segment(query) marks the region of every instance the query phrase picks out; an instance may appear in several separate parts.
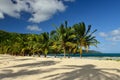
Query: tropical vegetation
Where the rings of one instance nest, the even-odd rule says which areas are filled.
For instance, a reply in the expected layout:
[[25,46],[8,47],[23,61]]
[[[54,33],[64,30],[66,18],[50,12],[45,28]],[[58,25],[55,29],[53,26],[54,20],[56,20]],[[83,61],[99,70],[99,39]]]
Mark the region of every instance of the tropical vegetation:
[[68,24],[66,20],[65,23],[61,24],[59,27],[55,27],[56,29],[50,32],[51,33],[45,32],[38,34],[24,34],[8,32],[0,30],[0,54],[20,55],[23,56],[33,56],[37,55],[39,56],[44,55],[46,58],[47,54],[49,54],[51,53],[55,55],[56,58],[57,54],[61,54],[63,53],[64,57],[66,57],[66,53],[70,59],[70,54],[75,54],[79,52],[80,53],[80,57],[82,57],[83,49],[87,51],[86,52],[90,51],[89,50],[90,46],[97,46],[98,42],[99,43],[94,34],[97,30],[96,29],[91,32],[91,25],[87,25],[89,26],[87,28],[84,22],[83,22],[75,24],[72,26],[68,26]]

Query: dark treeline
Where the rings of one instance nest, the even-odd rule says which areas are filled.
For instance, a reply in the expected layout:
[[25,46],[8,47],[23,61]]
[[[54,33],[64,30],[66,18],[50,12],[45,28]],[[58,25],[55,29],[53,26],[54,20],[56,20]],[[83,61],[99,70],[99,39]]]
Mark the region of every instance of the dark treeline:
[[[95,30],[91,32],[91,25],[86,26],[83,22],[76,24],[70,27],[71,26],[67,26],[67,21],[64,22],[66,23],[60,25],[60,26],[55,28],[57,29],[50,32],[51,33],[46,32],[39,34],[26,34],[12,33],[0,30],[0,54],[20,55],[23,56],[29,55],[29,56],[33,55],[37,55],[39,56],[44,55],[46,57],[48,53],[52,53],[55,54],[55,58],[58,53],[63,53],[64,55],[65,58],[67,53],[68,55],[71,53],[73,53],[74,54],[78,52],[79,52],[81,57],[83,52],[83,48],[88,52],[90,46],[97,46],[98,42],[99,43],[96,39],[96,37],[92,34],[98,30]],[[68,57],[70,57],[69,55]]]

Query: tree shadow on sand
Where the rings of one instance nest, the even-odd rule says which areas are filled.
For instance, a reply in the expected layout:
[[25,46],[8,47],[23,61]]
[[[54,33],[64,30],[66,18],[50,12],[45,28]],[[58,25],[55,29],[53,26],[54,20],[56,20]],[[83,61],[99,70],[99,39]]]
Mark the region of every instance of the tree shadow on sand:
[[56,65],[56,64],[61,62],[59,61],[54,61],[50,60],[52,61],[42,61],[29,63],[17,65],[8,67],[5,68],[7,68],[20,67],[25,67],[32,68],[33,66],[33,68],[37,67],[48,66]]
[[106,70],[108,70],[113,71],[111,70],[116,71],[119,73],[120,73],[120,70],[116,69],[112,69],[100,68],[95,68],[95,65],[90,65],[92,64],[88,65],[80,66],[71,65],[67,65],[63,67],[73,68],[74,70],[70,72],[61,73],[60,75],[60,73],[58,74],[59,73],[56,74],[43,77],[42,79],[51,78],[51,80],[120,80],[120,74],[118,75],[114,73],[106,72]]
[[15,79],[16,78],[28,76],[31,76],[39,74],[41,75],[43,73],[47,73],[53,71],[55,69],[49,69],[43,70],[39,69],[31,70],[23,69],[16,72],[15,72],[11,69],[5,69],[7,70],[2,70],[2,73],[0,73],[0,80],[4,80],[5,78],[9,78],[7,79],[11,78]]

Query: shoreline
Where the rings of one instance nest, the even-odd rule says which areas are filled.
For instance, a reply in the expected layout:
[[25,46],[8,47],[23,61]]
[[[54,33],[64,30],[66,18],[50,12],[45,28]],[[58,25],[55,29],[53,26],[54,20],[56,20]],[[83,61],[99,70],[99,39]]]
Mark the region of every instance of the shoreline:
[[[87,59],[100,60],[115,60],[116,62],[116,60],[120,61],[120,57],[93,57],[95,56],[91,57],[85,57],[79,58],[81,57],[72,57],[72,56],[69,58],[66,56],[66,58],[65,58],[62,56],[57,56],[56,58],[60,59]],[[0,54],[0,58],[1,56],[5,56],[18,57],[23,57],[36,58],[45,58],[43,55],[41,57],[37,56],[14,56],[6,54]],[[46,58],[55,58],[54,56],[49,56],[49,54]]]

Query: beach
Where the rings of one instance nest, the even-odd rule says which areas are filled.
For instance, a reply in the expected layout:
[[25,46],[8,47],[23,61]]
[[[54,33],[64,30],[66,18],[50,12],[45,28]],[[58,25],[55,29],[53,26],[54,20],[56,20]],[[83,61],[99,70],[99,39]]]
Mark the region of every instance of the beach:
[[71,59],[65,58],[56,58],[50,57],[46,58],[40,57],[28,57],[16,56],[4,55],[0,55],[0,80],[119,80],[120,78],[120,61],[110,60],[103,60],[87,59],[81,58],[83,59],[76,58],[78,59],[70,58]]

